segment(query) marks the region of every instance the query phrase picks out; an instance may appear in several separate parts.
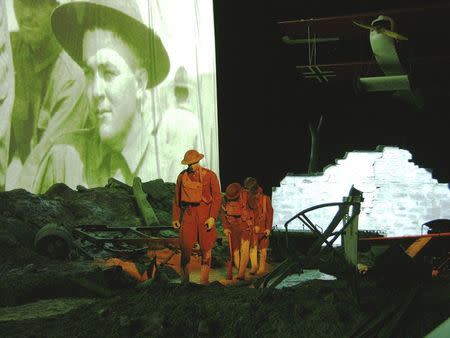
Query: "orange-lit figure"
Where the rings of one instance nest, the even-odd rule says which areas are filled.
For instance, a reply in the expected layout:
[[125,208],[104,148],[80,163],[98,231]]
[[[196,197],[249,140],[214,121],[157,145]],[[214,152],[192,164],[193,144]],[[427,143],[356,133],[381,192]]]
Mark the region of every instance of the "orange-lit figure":
[[245,279],[245,273],[249,258],[250,237],[253,226],[254,212],[248,207],[248,192],[242,189],[241,185],[238,183],[231,183],[226,189],[224,202],[222,208],[223,211],[221,215],[222,224],[226,235],[231,234],[231,239],[234,264],[238,270],[238,274],[237,278],[243,280]]
[[[267,255],[267,251],[269,243],[269,237],[271,232],[273,219],[273,210],[270,197],[264,194],[262,189],[258,184],[256,179],[252,177],[245,178],[244,185],[245,189],[249,191],[249,204],[255,208],[255,222],[252,233],[250,253],[251,269],[250,274],[263,274],[265,270]],[[258,251],[259,253],[259,264],[258,261]]]
[[183,282],[189,282],[189,262],[194,245],[198,244],[200,247],[201,257],[201,267],[200,284],[209,284],[209,276],[212,254],[212,249],[217,237],[217,233],[215,227],[215,221],[218,215],[221,204],[221,192],[218,178],[214,172],[201,166],[198,162],[205,156],[194,150],[190,150],[185,153],[184,158],[181,163],[189,167],[182,171],[178,176],[176,186],[175,197],[173,203],[173,228],[180,229],[181,265],[181,277]]

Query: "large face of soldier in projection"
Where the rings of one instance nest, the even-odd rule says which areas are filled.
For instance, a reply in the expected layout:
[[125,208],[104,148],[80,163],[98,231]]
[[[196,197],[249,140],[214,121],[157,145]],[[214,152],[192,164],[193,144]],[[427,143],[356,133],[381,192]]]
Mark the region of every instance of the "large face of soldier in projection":
[[43,42],[48,41],[49,36],[52,34],[51,21],[51,14],[53,10],[58,4],[58,2],[54,0],[14,0],[14,9],[19,28],[22,34],[24,40],[34,48],[38,48]]
[[87,92],[91,107],[98,121],[99,134],[102,141],[114,148],[120,149],[128,134],[139,126],[133,126],[134,114],[141,113],[141,105],[147,82],[147,71],[141,67],[138,58],[131,48],[116,34],[108,30],[96,28],[86,32],[83,41],[83,58],[87,80]]

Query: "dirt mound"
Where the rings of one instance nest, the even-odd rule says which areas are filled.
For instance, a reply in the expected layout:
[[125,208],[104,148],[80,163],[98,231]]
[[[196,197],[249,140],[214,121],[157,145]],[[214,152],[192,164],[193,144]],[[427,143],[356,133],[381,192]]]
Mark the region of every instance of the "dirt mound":
[[[104,187],[74,190],[63,184],[55,184],[45,194],[39,195],[32,194],[22,189],[18,189],[6,192],[0,192],[0,253],[4,259],[0,263],[0,271],[6,271],[11,268],[32,263],[37,263],[43,259],[33,251],[33,247],[35,235],[40,228],[49,223],[55,223],[70,229],[77,225],[92,224],[102,224],[110,226],[143,226],[131,187],[124,185],[110,184]],[[148,193],[148,199],[162,225],[171,225],[171,205],[173,197],[174,185],[170,183],[165,183],[161,180],[143,183]]]
[[143,291],[132,291],[110,299],[98,300],[94,303],[61,315],[55,316],[53,320],[45,322],[41,319],[30,319],[19,321],[0,322],[0,327],[6,335],[31,335],[36,334],[45,336],[60,337],[66,336],[68,332],[77,332],[77,336],[100,336],[121,337],[125,336],[152,337],[190,337],[207,336],[238,337],[252,336],[315,337],[322,336],[335,337],[342,336],[360,317],[356,304],[348,296],[348,291],[343,283],[309,282],[302,288],[275,291],[270,297],[261,298],[261,292],[255,289],[217,286],[203,287],[196,285],[182,287],[173,285],[155,284]]

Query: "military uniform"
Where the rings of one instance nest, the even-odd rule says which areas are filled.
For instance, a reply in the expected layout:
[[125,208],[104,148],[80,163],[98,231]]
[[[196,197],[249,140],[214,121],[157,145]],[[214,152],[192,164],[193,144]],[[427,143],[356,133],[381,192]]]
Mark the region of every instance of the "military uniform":
[[215,227],[215,221],[218,215],[221,204],[221,193],[219,181],[215,173],[208,169],[202,167],[197,163],[205,156],[194,150],[188,150],[180,164],[188,165],[188,169],[181,172],[178,176],[176,186],[175,197],[173,203],[173,226],[180,229],[181,265],[182,281],[189,281],[189,269],[188,265],[195,242],[199,244],[202,257],[200,283],[205,284],[209,283],[209,276],[212,254],[212,249],[217,237],[217,233]]
[[249,207],[248,200],[248,191],[242,190],[239,183],[232,183],[227,187],[221,215],[222,223],[224,230],[230,230],[231,242],[234,263],[238,271],[238,279],[245,279],[245,271],[248,263],[249,255],[249,244],[252,230],[254,223],[254,211]]
[[[180,244],[182,248],[184,259],[188,259],[192,252],[193,245],[198,242],[203,253],[208,250],[212,249],[217,238],[217,232],[215,227],[208,231],[204,224],[207,219],[211,217],[216,219],[218,215],[221,203],[221,194],[218,179],[214,172],[202,167],[199,171],[193,172],[183,171],[178,177],[176,187],[175,199],[173,205],[173,219],[179,219],[183,209],[183,216],[180,231]],[[187,181],[202,183],[202,188],[201,201],[198,203],[192,203],[182,200],[181,192],[183,184]]]

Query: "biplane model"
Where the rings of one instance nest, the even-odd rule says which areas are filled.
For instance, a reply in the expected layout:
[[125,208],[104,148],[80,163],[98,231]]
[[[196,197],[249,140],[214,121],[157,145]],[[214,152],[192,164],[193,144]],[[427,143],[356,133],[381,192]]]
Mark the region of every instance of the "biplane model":
[[302,79],[318,85],[325,85],[338,82],[351,81],[358,92],[367,92],[390,91],[405,99],[420,106],[421,102],[421,94],[432,93],[433,95],[448,94],[450,90],[450,29],[447,23],[450,16],[450,3],[425,7],[389,10],[341,16],[279,22],[283,42],[304,50],[305,59],[298,60],[303,63],[296,67]]

